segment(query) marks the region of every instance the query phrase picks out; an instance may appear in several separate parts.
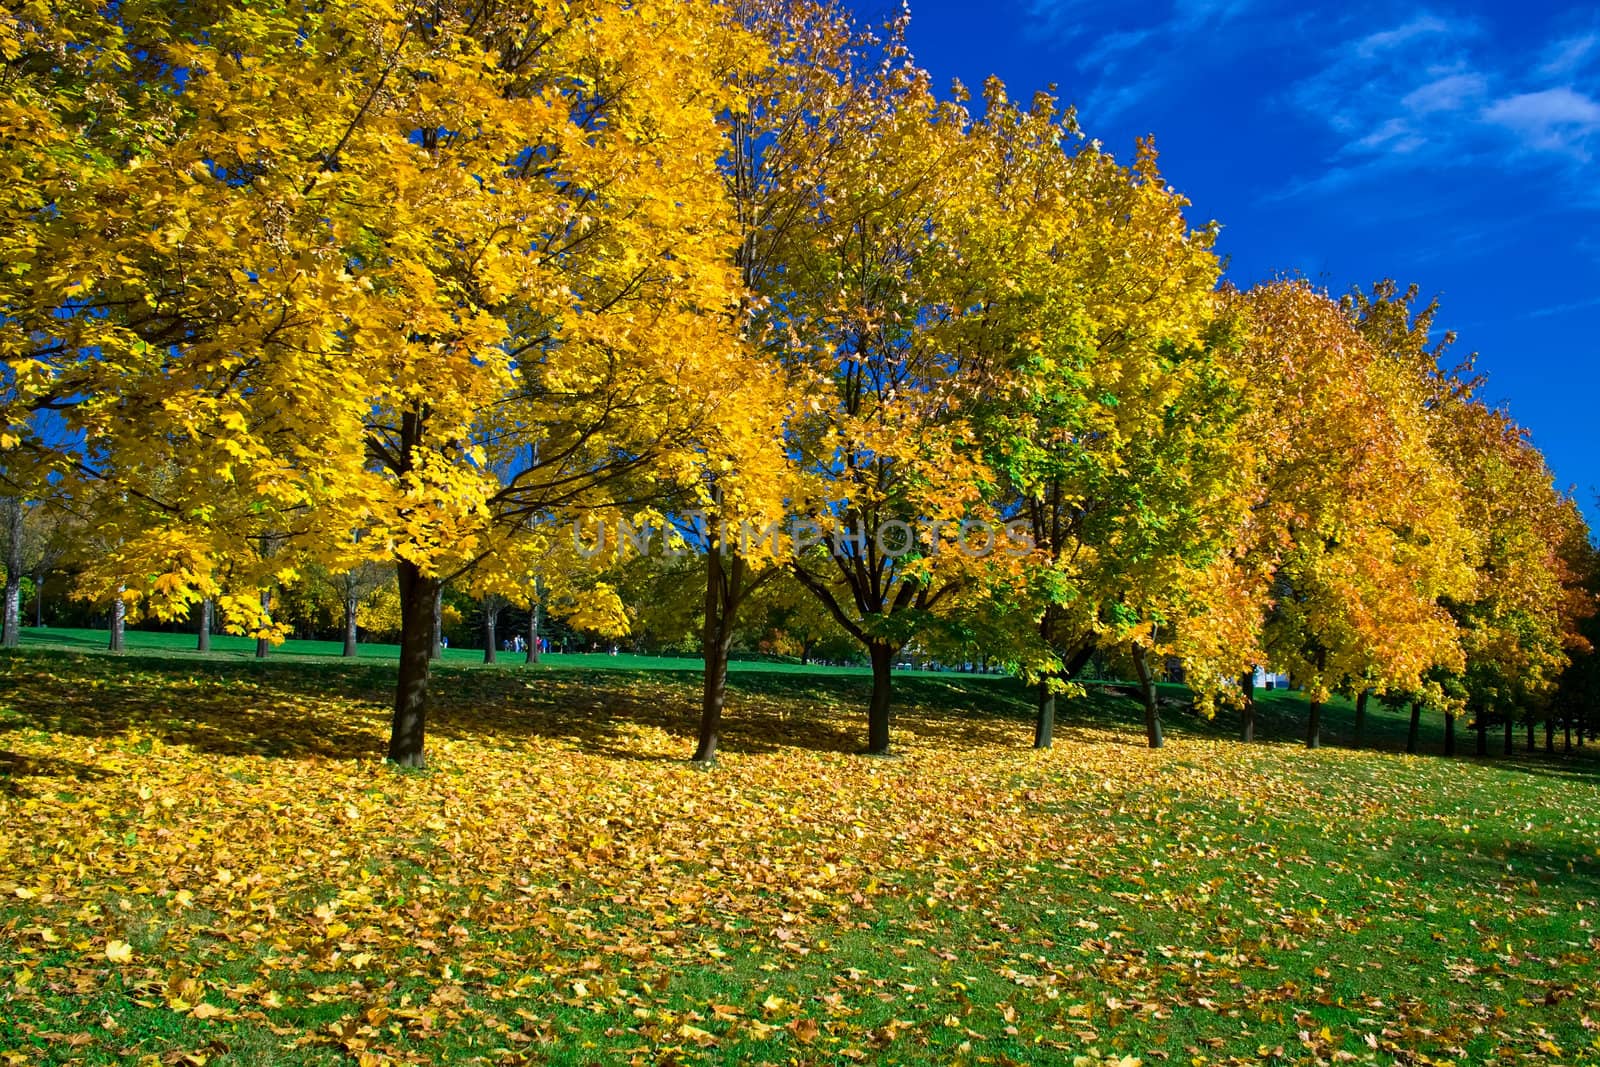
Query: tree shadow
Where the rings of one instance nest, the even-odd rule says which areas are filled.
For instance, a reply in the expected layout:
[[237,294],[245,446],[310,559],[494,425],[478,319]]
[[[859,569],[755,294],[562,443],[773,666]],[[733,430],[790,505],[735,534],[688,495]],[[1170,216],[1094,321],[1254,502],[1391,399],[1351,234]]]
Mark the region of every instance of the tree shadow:
[[[90,654],[56,650],[25,650],[0,660],[0,681],[8,686],[11,712],[37,729],[80,736],[111,736],[135,728],[164,742],[218,755],[342,759],[372,758],[385,752],[394,665],[356,661],[193,660],[158,653]],[[475,665],[438,664],[434,667],[429,733],[452,739],[544,739],[594,754],[633,759],[675,758],[639,751],[629,735],[657,729],[683,741],[686,759],[698,726],[699,674],[689,671],[604,669],[484,669]],[[731,676],[721,749],[730,753],[763,754],[789,749],[850,753],[863,748],[870,677],[858,673],[835,675],[744,671]],[[988,744],[1000,738],[1024,707],[1017,684],[990,676],[897,678],[896,731],[903,737],[936,737],[953,746]]]
[[27,797],[33,794],[19,779],[23,778],[78,782],[100,781],[110,777],[111,773],[97,766],[54,757],[26,755],[0,749],[0,794],[15,798]]
[[1491,762],[1496,766],[1516,773],[1549,778],[1577,784],[1600,784],[1600,747],[1589,745],[1581,749],[1575,748],[1569,752],[1558,749],[1553,753],[1542,750],[1538,752],[1519,751],[1512,756],[1485,757],[1485,762]]
[[[83,736],[109,736],[136,729],[169,743],[219,755],[348,760],[381,756],[386,748],[394,678],[392,662],[352,660],[193,659],[156,652],[118,655],[27,648],[0,658],[0,679],[12,717],[41,730]],[[484,667],[446,663],[435,665],[430,735],[513,745],[542,740],[612,759],[667,760],[681,758],[637,741],[640,732],[661,731],[689,757],[698,726],[699,674],[695,671],[608,668]],[[838,673],[746,670],[731,674],[720,748],[724,753],[767,754],[793,749],[848,754],[863,750],[871,678],[862,672]],[[1035,716],[1034,689],[999,675],[916,675],[895,677],[893,731],[898,745],[937,743],[956,750],[1027,743],[1024,732]],[[1138,701],[1093,685],[1086,696],[1058,703],[1058,738],[1106,743],[1108,732],[1142,745],[1142,709]],[[1191,709],[1181,687],[1162,687],[1164,724],[1170,737],[1238,738],[1238,715],[1224,710],[1209,720]],[[1280,697],[1257,704],[1258,744],[1302,744],[1305,703]],[[1522,755],[1495,763],[1522,773],[1600,780],[1600,759]],[[1334,703],[1326,709],[1325,741],[1350,744],[1350,708]],[[1366,748],[1393,750],[1396,723],[1375,715]],[[1429,750],[1441,751],[1442,739],[1429,734]],[[1462,731],[1461,751],[1470,752],[1472,736]]]

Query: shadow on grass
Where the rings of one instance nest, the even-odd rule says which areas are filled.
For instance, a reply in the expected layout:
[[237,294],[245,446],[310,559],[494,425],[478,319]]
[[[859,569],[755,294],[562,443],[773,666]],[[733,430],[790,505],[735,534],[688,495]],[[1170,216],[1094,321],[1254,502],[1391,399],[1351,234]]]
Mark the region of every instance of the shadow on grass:
[[[221,755],[346,759],[380,756],[386,744],[395,666],[382,662],[204,659],[159,652],[131,652],[118,656],[28,648],[0,658],[0,676],[12,722],[0,722],[0,731],[25,729],[103,737],[135,729],[174,744]],[[683,738],[686,759],[698,724],[699,675],[692,671],[540,668],[490,670],[446,663],[434,666],[429,733],[448,738],[549,738],[601,755],[632,759],[656,758],[625,743],[625,731],[652,727]],[[762,753],[794,748],[847,753],[861,749],[870,678],[859,673],[839,675],[750,671],[730,675],[730,700],[721,748],[729,752]],[[897,732],[902,736],[930,737],[958,747],[991,743],[1030,711],[1021,685],[1002,677],[970,676],[897,678]]]
[[[384,661],[211,659],[154,651],[112,655],[25,648],[0,657],[1,732],[26,728],[96,737],[138,729],[164,741],[218,754],[337,759],[374,758],[385,752],[395,667]],[[678,759],[642,750],[626,736],[643,727],[681,738],[683,759],[690,753],[698,724],[699,674],[693,671],[538,667],[491,669],[445,662],[434,667],[429,733],[439,738],[520,741],[543,738],[598,755],[623,759]],[[810,673],[743,671],[731,674],[721,749],[731,753],[768,753],[791,749],[850,754],[863,748],[870,677],[861,673],[831,674],[818,670]],[[1035,708],[1033,690],[1014,679],[994,676],[915,674],[895,677],[895,736],[958,748],[1025,744]],[[1091,685],[1087,697],[1058,703],[1059,743],[1102,743],[1107,729],[1142,745],[1142,706],[1119,687]],[[1182,687],[1163,686],[1163,718],[1168,735],[1231,740],[1238,737],[1238,714],[1223,708],[1210,720],[1193,711]],[[1266,691],[1256,705],[1258,744],[1303,744],[1307,708],[1300,694]],[[1600,777],[1600,759],[1522,754],[1502,764],[1520,772],[1585,780]],[[1381,751],[1403,751],[1406,716],[1373,703],[1363,746]],[[1353,709],[1338,699],[1325,708],[1324,741],[1331,746],[1353,744]],[[1428,717],[1423,751],[1442,752],[1442,728],[1436,715]],[[1463,728],[1459,738],[1461,754],[1471,752],[1472,738]]]
[[103,780],[111,775],[100,767],[74,761],[51,757],[29,756],[0,749],[0,794],[16,798],[28,796],[31,792],[20,779],[47,779],[84,782]]

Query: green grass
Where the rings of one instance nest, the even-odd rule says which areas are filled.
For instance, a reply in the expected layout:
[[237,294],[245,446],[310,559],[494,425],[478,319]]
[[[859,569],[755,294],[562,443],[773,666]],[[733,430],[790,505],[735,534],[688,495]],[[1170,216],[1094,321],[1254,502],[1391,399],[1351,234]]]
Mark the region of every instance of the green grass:
[[[686,656],[594,653],[543,653],[540,665],[554,669],[659,670],[700,670],[701,659]],[[105,630],[49,627],[23,627],[21,634],[22,647],[93,652],[106,651],[109,635]],[[129,629],[125,630],[125,649],[131,653],[159,653],[200,658],[194,634]],[[870,667],[856,666],[823,668],[778,660],[734,658],[729,670],[786,673],[827,673],[870,674]],[[344,658],[342,641],[290,639],[271,649],[268,658],[311,659]],[[230,660],[255,659],[255,639],[221,634],[212,636],[208,658]],[[460,666],[484,665],[482,649],[451,648],[442,650],[442,662]],[[359,660],[397,660],[399,645],[364,642],[358,645]],[[500,651],[494,668],[524,667],[525,653]],[[947,672],[910,671],[906,674],[942,674]]]
[[[200,657],[153,646],[118,657],[33,648],[0,658],[0,1062],[330,1063],[1071,1063],[1076,1056],[1156,1062],[1600,1063],[1600,763],[1592,746],[1570,756],[1442,759],[1440,724],[1425,718],[1424,757],[1403,756],[1407,717],[1373,704],[1364,750],[1352,749],[1349,704],[1329,706],[1323,751],[1302,749],[1305,706],[1298,693],[1262,693],[1257,745],[1238,744],[1233,721],[1196,718],[1171,687],[1166,749],[1143,749],[1138,704],[1111,691],[1064,704],[1054,751],[1029,751],[1031,693],[1010,679],[946,674],[897,679],[896,759],[857,757],[867,680],[857,673],[746,671],[733,677],[724,759],[711,772],[691,768],[695,676],[631,664],[492,670],[447,660],[437,671],[428,771],[401,773],[380,764],[392,664],[362,659]],[[114,942],[130,946],[126,964],[106,959]]]

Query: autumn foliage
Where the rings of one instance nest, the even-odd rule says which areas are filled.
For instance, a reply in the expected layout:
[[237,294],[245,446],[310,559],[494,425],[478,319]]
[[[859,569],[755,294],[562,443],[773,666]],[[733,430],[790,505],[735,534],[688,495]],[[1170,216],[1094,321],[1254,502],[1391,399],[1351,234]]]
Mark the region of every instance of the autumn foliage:
[[[1470,369],[1445,366],[1431,307],[1389,282],[1342,299],[1292,278],[1240,292],[1222,284],[1213,235],[1162,177],[1153,140],[1120,162],[1047,93],[1019,103],[998,82],[941,96],[904,47],[904,17],[871,28],[837,5],[797,0],[392,5],[156,3],[8,7],[0,22],[5,141],[0,159],[0,471],[14,513],[74,515],[77,591],[123,621],[216,615],[269,650],[311,583],[341,583],[347,633],[382,601],[401,638],[389,759],[423,764],[431,657],[446,586],[478,600],[490,649],[502,605],[555,616],[588,635],[616,639],[674,600],[707,664],[698,758],[715,759],[730,651],[745,611],[780,609],[820,640],[840,639],[874,669],[866,747],[889,752],[893,668],[904,653],[993,662],[1038,685],[1036,746],[1050,745],[1055,705],[1091,655],[1125,659],[1142,682],[1150,744],[1162,743],[1155,676],[1180,663],[1202,709],[1251,707],[1247,677],[1259,665],[1287,671],[1312,697],[1307,743],[1318,743],[1318,709],[1335,691],[1403,700],[1480,723],[1542,713],[1592,611],[1587,529],[1515,422],[1477,400]],[[659,545],[703,554],[703,574],[642,577],[639,544],[594,550],[569,534],[575,521],[652,529]],[[1026,535],[1021,552],[962,552],[971,525]],[[718,531],[749,523],[817,534],[786,549]],[[21,557],[7,562],[7,641],[16,631]],[[380,565],[397,576],[382,596],[369,576]]]

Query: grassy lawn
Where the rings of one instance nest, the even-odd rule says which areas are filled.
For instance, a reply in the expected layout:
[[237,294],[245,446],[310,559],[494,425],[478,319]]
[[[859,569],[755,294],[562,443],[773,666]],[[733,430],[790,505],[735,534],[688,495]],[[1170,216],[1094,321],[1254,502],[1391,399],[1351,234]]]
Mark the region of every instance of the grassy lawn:
[[[598,653],[546,653],[541,656],[542,667],[620,670],[700,670],[701,660],[691,657]],[[44,627],[22,629],[21,637],[24,647],[88,651],[104,651],[109,635],[101,630]],[[195,634],[159,632],[129,629],[125,631],[125,647],[131,653],[162,653],[198,659]],[[268,659],[306,660],[342,657],[343,645],[340,641],[290,639],[272,649]],[[214,634],[208,659],[235,660],[255,658],[256,641],[250,638]],[[750,670],[783,673],[815,673],[815,668],[791,662],[735,659],[729,664],[732,671]],[[442,650],[442,661],[451,665],[484,666],[482,649],[455,648]],[[363,643],[358,646],[358,659],[397,660],[399,648],[395,644]],[[497,656],[496,668],[524,666],[525,653],[502,651]],[[829,673],[871,674],[869,667],[828,668]],[[936,672],[906,672],[916,674]]]
[[895,759],[858,757],[867,681],[859,673],[746,670],[734,676],[724,758],[711,772],[691,768],[695,676],[605,657],[554,657],[545,669],[482,670],[460,649],[438,669],[428,772],[403,773],[382,765],[391,665],[291,647],[259,664],[221,638],[212,658],[170,651],[134,632],[122,658],[39,646],[0,657],[0,1063],[985,1063],[1162,1062],[1600,1063],[1600,764],[1591,748],[1571,758],[1441,759],[1441,729],[1430,718],[1423,757],[1402,756],[1405,720],[1375,706],[1365,752],[1348,748],[1350,709],[1331,707],[1324,750],[1299,748],[1304,708],[1297,694],[1264,694],[1258,745],[1238,745],[1231,722],[1205,723],[1173,706],[1166,749],[1145,750],[1136,702],[1109,691],[1066,705],[1053,752],[1031,752],[1030,695],[1008,679],[947,674],[901,678]]

